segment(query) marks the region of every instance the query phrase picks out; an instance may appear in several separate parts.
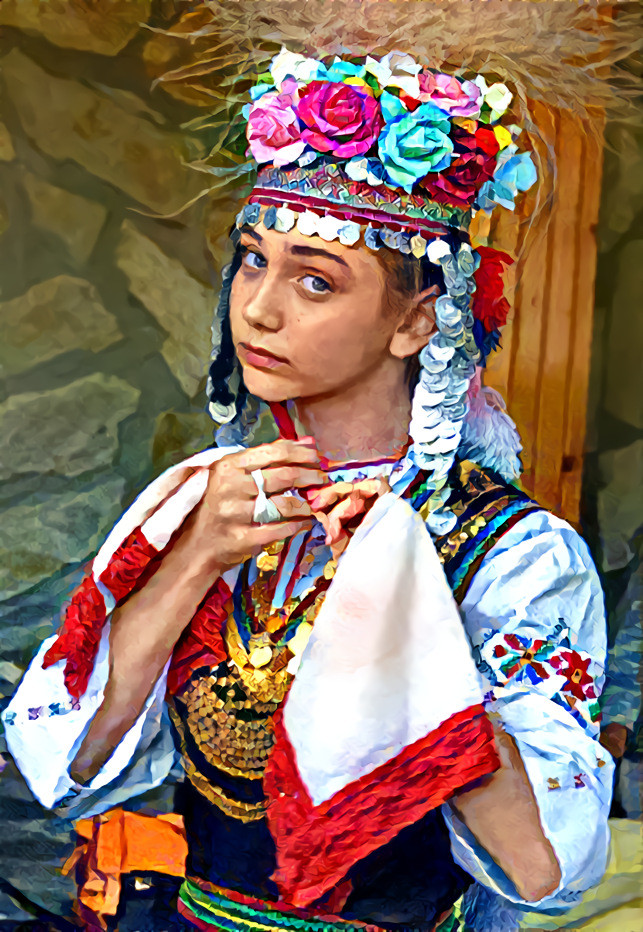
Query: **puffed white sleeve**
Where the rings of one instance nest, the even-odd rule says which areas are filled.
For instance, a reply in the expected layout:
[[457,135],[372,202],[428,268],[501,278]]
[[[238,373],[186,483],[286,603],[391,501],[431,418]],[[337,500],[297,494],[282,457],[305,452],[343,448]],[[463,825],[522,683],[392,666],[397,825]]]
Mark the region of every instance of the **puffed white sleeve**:
[[203,451],[166,472],[145,489],[116,525],[93,562],[92,575],[103,598],[108,617],[103,631],[85,692],[77,699],[70,696],[64,681],[65,659],[43,668],[43,658],[57,636],[46,639],[37,652],[3,715],[8,749],[35,797],[47,808],[62,806],[74,818],[104,811],[161,784],[178,762],[165,702],[169,661],[150,694],[138,718],[121,740],[101,769],[89,783],[81,786],[71,778],[69,768],[102,701],[109,671],[109,615],[115,607],[114,597],[98,579],[119,546],[139,525],[145,531],[147,539],[160,549],[203,494],[207,480],[204,470],[190,477],[170,499],[165,498],[176,485],[173,475],[181,466],[202,467],[239,447]]
[[73,817],[101,812],[159,785],[165,780],[177,760],[164,702],[167,674],[167,667],[153,688],[138,719],[124,736],[97,775],[87,784],[80,786],[70,777],[69,768],[101,703],[108,676],[110,621],[104,628],[87,689],[78,700],[70,697],[64,682],[64,660],[43,669],[43,658],[56,636],[48,638],[41,646],[26,672],[20,685],[3,714],[7,747],[33,794],[44,807],[63,806]]
[[506,532],[484,557],[460,607],[477,666],[488,684],[487,709],[499,714],[508,733],[515,739],[537,802],[542,827],[553,848],[562,873],[558,889],[537,903],[522,901],[510,881],[476,840],[448,804],[443,808],[455,860],[483,886],[478,901],[487,916],[473,927],[497,931],[502,928],[501,915],[512,903],[518,909],[570,908],[604,873],[608,856],[609,839],[608,824],[614,762],[598,742],[599,722],[598,698],[604,681],[606,634],[602,590],[587,545],[566,522],[542,510],[527,515]]

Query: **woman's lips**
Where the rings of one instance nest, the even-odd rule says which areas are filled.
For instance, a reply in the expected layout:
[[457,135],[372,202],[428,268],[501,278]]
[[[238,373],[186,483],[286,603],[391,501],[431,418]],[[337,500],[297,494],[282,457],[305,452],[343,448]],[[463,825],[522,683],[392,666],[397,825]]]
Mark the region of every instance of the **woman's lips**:
[[264,369],[273,369],[288,362],[285,358],[274,355],[259,347],[244,343],[240,343],[238,347],[238,351],[244,361],[254,367]]

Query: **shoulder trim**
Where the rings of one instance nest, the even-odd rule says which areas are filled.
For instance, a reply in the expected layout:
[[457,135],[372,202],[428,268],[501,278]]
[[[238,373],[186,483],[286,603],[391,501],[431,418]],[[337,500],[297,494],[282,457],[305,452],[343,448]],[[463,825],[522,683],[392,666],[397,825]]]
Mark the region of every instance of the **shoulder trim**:
[[491,470],[483,468],[468,460],[457,462],[458,473],[448,505],[456,517],[456,525],[448,534],[436,539],[435,544],[447,578],[457,602],[461,603],[471,581],[484,557],[502,535],[526,515],[542,508],[515,485],[507,482],[498,474]]

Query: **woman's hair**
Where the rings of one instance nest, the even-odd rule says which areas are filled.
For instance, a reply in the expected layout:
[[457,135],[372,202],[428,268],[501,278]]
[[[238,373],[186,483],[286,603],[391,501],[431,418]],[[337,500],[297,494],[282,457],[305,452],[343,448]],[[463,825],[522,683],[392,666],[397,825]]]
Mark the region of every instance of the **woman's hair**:
[[[445,294],[446,290],[442,268],[429,261],[428,257],[417,258],[411,254],[405,254],[398,250],[381,247],[375,254],[377,260],[388,276],[388,286],[385,292],[386,312],[396,316],[402,307],[416,294],[436,285],[440,294]],[[413,355],[406,360],[406,379],[412,396],[419,376],[420,366],[418,355]],[[445,238],[452,249],[462,241],[462,235],[458,235],[454,232]]]
[[[419,259],[411,254],[405,254],[398,250],[382,247],[374,253],[378,261],[389,277],[390,287],[387,296],[392,312],[400,304],[417,293],[434,285],[438,287],[440,295],[446,292],[443,272],[440,266],[433,263],[425,256]],[[443,239],[456,252],[461,242],[466,241],[466,236],[454,230]]]

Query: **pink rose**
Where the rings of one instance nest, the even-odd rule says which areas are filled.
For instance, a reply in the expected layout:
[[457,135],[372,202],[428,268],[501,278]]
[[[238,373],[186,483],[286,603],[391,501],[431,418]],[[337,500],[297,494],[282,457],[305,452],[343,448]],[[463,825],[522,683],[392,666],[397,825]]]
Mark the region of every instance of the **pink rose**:
[[296,97],[296,90],[291,93],[266,92],[252,106],[248,114],[247,137],[252,154],[257,163],[271,162],[276,166],[282,166],[296,161],[305,149],[305,143],[302,138],[300,124],[294,108]]
[[425,102],[430,102],[447,113],[451,116],[475,116],[479,113],[482,102],[482,93],[476,84],[467,80],[461,81],[452,76],[442,73],[423,72],[419,75],[420,93],[420,101]]
[[376,140],[384,124],[379,104],[369,93],[349,84],[314,80],[301,90],[297,110],[300,120],[306,125],[302,132],[302,138],[317,151],[333,153],[339,157],[348,158],[366,153]]

